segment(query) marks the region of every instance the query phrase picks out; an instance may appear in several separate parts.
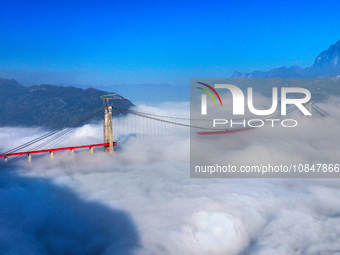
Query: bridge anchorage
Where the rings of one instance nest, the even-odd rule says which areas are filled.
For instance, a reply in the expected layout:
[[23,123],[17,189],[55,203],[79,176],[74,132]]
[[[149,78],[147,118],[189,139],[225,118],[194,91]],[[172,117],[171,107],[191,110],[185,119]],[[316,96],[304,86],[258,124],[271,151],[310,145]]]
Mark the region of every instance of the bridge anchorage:
[[[111,100],[120,99],[125,99],[120,97],[115,94],[109,94],[101,97],[103,101],[104,106],[80,121],[74,123],[71,127],[54,130],[26,143],[1,154],[0,153],[0,158],[3,158],[5,163],[9,163],[9,157],[16,157],[10,160],[10,162],[14,162],[26,156],[29,163],[31,163],[33,154],[49,153],[52,160],[54,156],[54,152],[61,151],[70,151],[70,153],[74,153],[74,150],[88,148],[90,154],[93,154],[94,148],[99,147],[104,147],[105,152],[114,153],[114,148],[118,143],[113,141],[113,134],[112,109]],[[87,145],[66,147],[47,149],[41,149],[47,145],[52,146],[63,140],[75,132],[78,127],[97,114],[104,109],[104,143]],[[34,145],[37,145],[32,148],[30,147]],[[25,149],[28,151],[21,151]],[[29,151],[28,148],[31,148]]]

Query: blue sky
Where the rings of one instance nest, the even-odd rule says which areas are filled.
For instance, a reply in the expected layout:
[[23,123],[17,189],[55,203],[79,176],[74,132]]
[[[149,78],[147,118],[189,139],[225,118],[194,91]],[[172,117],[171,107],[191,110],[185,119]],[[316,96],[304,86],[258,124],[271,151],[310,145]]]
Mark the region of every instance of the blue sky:
[[25,1],[2,1],[0,12],[0,78],[14,78],[25,85],[46,83],[59,84],[65,83],[101,86],[107,86],[123,84],[158,84],[189,85],[189,77],[228,77],[235,71],[267,70],[274,67],[296,65],[305,67],[311,65],[318,54],[340,39],[339,31],[340,23],[338,12],[340,5],[339,1],[213,1]]

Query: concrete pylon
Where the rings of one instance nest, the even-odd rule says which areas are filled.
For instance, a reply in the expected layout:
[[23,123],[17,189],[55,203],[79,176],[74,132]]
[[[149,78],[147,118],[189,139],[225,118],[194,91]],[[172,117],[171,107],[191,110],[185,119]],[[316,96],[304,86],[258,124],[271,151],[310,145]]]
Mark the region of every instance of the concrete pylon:
[[109,150],[111,154],[114,150],[113,140],[113,136],[112,117],[112,106],[107,104],[104,108],[104,142],[109,144]]
[[[104,143],[108,143],[109,139],[108,135],[109,133],[108,129],[109,125],[108,120],[108,107],[109,106],[105,105],[104,110]],[[106,151],[106,148],[105,149]]]

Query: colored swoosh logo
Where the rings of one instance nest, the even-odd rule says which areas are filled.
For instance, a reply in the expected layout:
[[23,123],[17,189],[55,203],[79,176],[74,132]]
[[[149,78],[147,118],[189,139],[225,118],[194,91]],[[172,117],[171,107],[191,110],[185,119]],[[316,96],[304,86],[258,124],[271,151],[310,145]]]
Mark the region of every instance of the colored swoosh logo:
[[[222,102],[220,97],[216,90],[211,86],[207,84],[200,82],[196,82],[198,83],[204,86],[205,86],[211,90],[217,97],[218,98],[221,105],[222,107]],[[214,97],[211,92],[206,89],[198,87],[197,88],[202,90],[206,92],[213,100],[215,104],[216,106],[217,104],[217,103]]]

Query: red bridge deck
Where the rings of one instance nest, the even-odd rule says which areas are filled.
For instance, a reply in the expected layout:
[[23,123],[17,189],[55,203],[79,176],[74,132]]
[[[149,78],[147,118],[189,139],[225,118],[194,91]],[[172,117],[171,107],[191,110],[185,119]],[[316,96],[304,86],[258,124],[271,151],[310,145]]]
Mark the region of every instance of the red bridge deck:
[[196,132],[196,134],[201,135],[215,135],[224,134],[235,133],[247,131],[255,129],[256,128],[245,128],[241,129],[236,129],[221,131],[214,131],[200,132]]
[[[103,143],[101,144],[96,144],[80,146],[71,147],[57,148],[53,149],[49,149],[33,151],[24,152],[20,152],[5,154],[1,154],[0,157],[18,156],[23,155],[29,155],[34,154],[51,152],[67,150],[73,150],[87,148],[100,147],[105,146],[109,146],[109,143]],[[114,146],[117,146],[117,142],[114,142]]]

